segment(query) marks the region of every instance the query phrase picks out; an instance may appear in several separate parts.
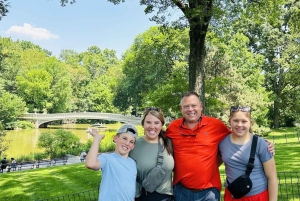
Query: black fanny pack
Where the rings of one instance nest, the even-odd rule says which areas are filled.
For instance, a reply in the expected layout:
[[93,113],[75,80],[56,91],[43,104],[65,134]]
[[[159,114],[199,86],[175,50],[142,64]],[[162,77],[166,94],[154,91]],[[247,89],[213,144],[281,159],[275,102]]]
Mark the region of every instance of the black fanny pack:
[[258,137],[255,135],[253,135],[253,139],[251,147],[251,151],[247,167],[245,174],[240,176],[237,178],[232,182],[230,183],[227,178],[227,182],[228,184],[227,188],[230,192],[233,198],[238,199],[246,195],[251,190],[252,186],[252,182],[250,178],[250,173],[251,173],[254,166],[255,154],[257,142]]

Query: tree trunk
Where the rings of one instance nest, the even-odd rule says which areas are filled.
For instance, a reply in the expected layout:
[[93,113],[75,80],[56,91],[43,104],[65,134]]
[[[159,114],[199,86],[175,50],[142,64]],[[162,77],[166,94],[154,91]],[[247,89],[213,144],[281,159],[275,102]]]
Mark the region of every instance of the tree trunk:
[[279,128],[279,102],[275,100],[274,103],[274,109],[273,107],[274,111],[274,117],[273,121],[275,122],[273,122],[275,130],[277,128]]
[[[203,113],[205,108],[205,70],[204,65],[206,54],[205,44],[205,40],[212,13],[212,0],[203,1],[205,0],[198,0],[191,3],[190,1],[190,8],[194,9],[198,13],[202,13],[197,15],[194,14],[192,18],[190,18],[186,15],[189,21],[190,29],[189,35],[190,39],[190,45],[189,66],[189,90],[197,92],[199,94],[201,102],[203,103]],[[203,12],[199,12],[200,9]],[[191,4],[196,3],[193,5]]]
[[203,38],[199,32],[202,30],[194,30],[196,31],[191,30],[190,33],[190,45],[189,66],[189,90],[197,92],[200,96],[200,99],[204,106],[205,100],[205,72],[204,68],[205,52],[205,43],[204,45],[205,35]]

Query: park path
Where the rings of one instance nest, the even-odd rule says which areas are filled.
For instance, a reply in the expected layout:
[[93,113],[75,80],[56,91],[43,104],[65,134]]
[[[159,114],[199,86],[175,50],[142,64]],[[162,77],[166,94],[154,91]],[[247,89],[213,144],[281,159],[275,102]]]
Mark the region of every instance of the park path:
[[[80,158],[79,156],[69,155],[68,154],[68,159],[66,165],[72,164],[81,163]],[[21,171],[32,169],[29,167],[22,167]],[[60,163],[58,164],[54,165],[56,166],[61,166],[64,164]],[[47,166],[42,166],[39,168],[47,168]],[[3,173],[9,173],[11,172],[7,172],[7,168]],[[18,172],[18,170],[15,171]],[[14,170],[13,172],[15,172]],[[1,172],[0,174],[2,174]]]

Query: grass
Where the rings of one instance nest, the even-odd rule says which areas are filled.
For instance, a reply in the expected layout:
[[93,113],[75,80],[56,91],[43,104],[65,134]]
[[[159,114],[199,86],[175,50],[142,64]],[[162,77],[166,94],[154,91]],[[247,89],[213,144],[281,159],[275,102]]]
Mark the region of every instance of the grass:
[[[48,198],[64,196],[97,189],[101,179],[101,172],[87,169],[83,163],[69,165],[59,166],[20,171],[1,174],[0,185],[1,192],[0,196],[0,200],[22,201],[41,200]],[[283,142],[275,142],[275,147],[276,153],[275,158],[279,184],[279,193],[283,196],[277,200],[299,201],[300,193],[299,169],[300,165],[300,143],[296,142],[286,143],[284,139]],[[278,138],[287,133],[293,132],[289,129],[280,129],[270,135],[277,135]],[[222,180],[224,180],[224,166],[220,166],[220,171],[222,175]],[[75,200],[73,199],[62,199],[65,200]],[[290,196],[294,193],[294,197]],[[91,201],[95,199],[87,199]],[[83,200],[79,198],[78,200]]]
[[294,143],[292,142],[299,143],[300,141],[300,128],[296,127],[288,127],[290,128],[285,128],[273,129],[271,133],[267,136],[265,138],[273,142],[274,143],[278,144],[279,143]]
[[0,183],[1,191],[0,200],[26,201],[33,200],[39,200],[52,197],[56,197],[71,194],[85,191],[94,189],[98,187],[101,177],[100,171],[94,171],[87,169],[83,163],[69,165],[52,167],[36,169],[21,171],[11,172],[6,174],[2,174]]

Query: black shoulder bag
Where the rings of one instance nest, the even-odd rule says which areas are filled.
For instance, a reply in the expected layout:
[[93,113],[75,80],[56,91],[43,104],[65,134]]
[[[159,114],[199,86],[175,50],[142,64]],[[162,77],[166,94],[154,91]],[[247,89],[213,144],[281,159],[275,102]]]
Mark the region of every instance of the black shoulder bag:
[[242,197],[247,194],[251,190],[252,186],[252,182],[249,176],[252,171],[252,170],[254,167],[255,154],[257,142],[258,137],[255,135],[253,135],[253,139],[251,147],[250,157],[248,162],[247,167],[245,174],[240,176],[231,183],[226,179],[228,184],[227,188],[230,192],[233,198],[238,199]]
[[142,186],[144,187],[146,191],[151,193],[155,191],[165,178],[165,173],[163,169],[161,168],[163,164],[163,158],[164,160],[163,153],[163,145],[161,142],[160,138],[159,137],[158,147],[159,145],[158,152],[158,156],[157,163],[156,167],[155,167],[149,171],[149,172],[142,182]]

